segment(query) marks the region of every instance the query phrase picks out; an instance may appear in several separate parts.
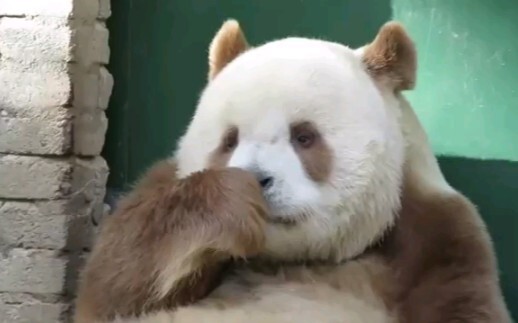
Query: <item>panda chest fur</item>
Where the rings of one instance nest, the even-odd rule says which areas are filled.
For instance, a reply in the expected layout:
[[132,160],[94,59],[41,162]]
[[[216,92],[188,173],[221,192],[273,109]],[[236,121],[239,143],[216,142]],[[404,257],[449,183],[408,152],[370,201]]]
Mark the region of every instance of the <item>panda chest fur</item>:
[[174,313],[174,322],[183,323],[201,322],[252,323],[267,322],[271,323],[292,322],[308,323],[312,322],[325,323],[397,323],[391,303],[393,290],[390,270],[382,260],[374,255],[334,266],[283,266],[272,275],[245,267],[228,276],[224,282],[205,299],[193,305],[180,308]]

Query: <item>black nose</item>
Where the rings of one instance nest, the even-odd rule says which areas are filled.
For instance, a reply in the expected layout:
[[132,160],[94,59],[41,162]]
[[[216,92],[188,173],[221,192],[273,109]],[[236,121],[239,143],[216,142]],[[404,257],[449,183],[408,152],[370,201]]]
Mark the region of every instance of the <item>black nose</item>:
[[267,176],[259,179],[259,182],[262,188],[265,189],[266,189],[272,186],[273,182],[273,177],[269,176]]

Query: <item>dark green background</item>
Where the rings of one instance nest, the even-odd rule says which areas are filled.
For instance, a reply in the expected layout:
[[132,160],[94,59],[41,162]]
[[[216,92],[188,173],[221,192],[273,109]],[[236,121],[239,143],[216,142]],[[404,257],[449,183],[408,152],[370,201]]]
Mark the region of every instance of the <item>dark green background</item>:
[[514,248],[518,246],[518,164],[518,144],[518,102],[515,81],[518,77],[518,43],[514,35],[518,34],[518,2],[507,0],[339,0],[256,0],[113,0],[112,5],[113,16],[108,21],[112,54],[110,67],[116,81],[108,112],[109,128],[104,153],[111,168],[108,199],[127,188],[153,161],[171,154],[179,136],[186,128],[207,75],[207,47],[214,34],[224,20],[231,17],[239,20],[250,42],[255,45],[277,38],[295,35],[316,37],[342,42],[354,47],[369,43],[383,23],[393,18],[403,21],[416,42],[420,54],[418,88],[409,97],[428,131],[444,172],[452,184],[472,199],[479,207],[491,231],[500,261],[504,291],[510,308],[518,312],[518,253]]

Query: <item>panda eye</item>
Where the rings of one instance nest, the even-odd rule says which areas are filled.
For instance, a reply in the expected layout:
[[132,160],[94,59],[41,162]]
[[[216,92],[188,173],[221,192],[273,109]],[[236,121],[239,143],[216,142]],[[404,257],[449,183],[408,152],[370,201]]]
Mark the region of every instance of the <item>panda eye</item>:
[[292,127],[291,132],[291,138],[292,144],[300,148],[306,149],[311,147],[314,143],[317,137],[317,134],[312,125],[308,123],[301,123]]
[[224,138],[222,145],[223,151],[226,152],[232,151],[237,145],[238,143],[238,130],[235,128],[231,128],[227,133]]
[[314,140],[314,135],[311,133],[303,133],[305,134],[301,134],[296,137],[296,140],[299,145],[305,148],[309,148],[312,144]]

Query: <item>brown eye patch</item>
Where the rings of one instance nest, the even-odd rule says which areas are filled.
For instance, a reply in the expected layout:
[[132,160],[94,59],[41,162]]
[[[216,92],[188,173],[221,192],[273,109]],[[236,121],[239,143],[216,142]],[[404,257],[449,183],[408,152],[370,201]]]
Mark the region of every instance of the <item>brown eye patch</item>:
[[290,140],[293,147],[302,162],[307,173],[312,179],[318,182],[323,182],[327,180],[331,172],[333,159],[332,158],[332,151],[314,124],[310,122],[299,122],[291,125],[290,130]]
[[311,147],[317,140],[318,133],[310,123],[306,122],[292,126],[291,131],[291,140],[292,144],[300,148],[307,149]]
[[208,168],[217,168],[215,169],[223,168],[227,165],[232,153],[239,143],[239,130],[235,127],[230,127],[224,134],[218,147],[212,153],[209,160]]

